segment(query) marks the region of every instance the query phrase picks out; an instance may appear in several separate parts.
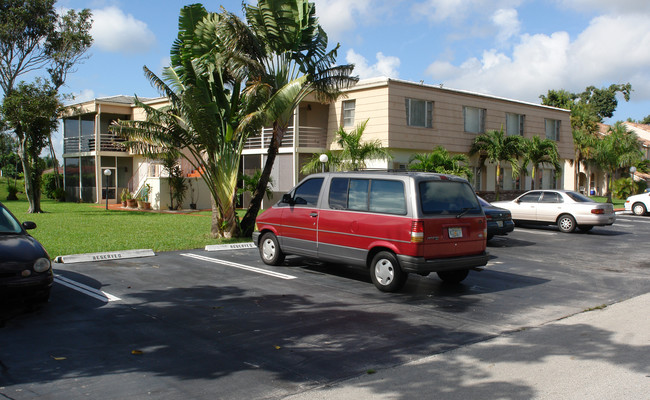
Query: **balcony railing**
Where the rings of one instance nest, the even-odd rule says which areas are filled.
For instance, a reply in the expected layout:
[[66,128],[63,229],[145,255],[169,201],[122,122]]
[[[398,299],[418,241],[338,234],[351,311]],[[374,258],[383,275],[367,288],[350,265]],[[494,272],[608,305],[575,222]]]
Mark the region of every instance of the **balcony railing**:
[[[289,127],[283,138],[280,147],[302,147],[325,148],[327,143],[327,134],[325,128],[315,127],[299,126],[299,134],[297,139],[293,127]],[[246,142],[244,148],[247,149],[264,149],[269,147],[272,136],[272,128],[264,128],[261,133],[261,134],[249,137]]]
[[128,150],[120,144],[127,139],[111,134],[100,134],[100,142],[99,149],[97,149],[95,137],[93,136],[71,137],[64,138],[64,153],[92,152],[97,151],[125,152]]

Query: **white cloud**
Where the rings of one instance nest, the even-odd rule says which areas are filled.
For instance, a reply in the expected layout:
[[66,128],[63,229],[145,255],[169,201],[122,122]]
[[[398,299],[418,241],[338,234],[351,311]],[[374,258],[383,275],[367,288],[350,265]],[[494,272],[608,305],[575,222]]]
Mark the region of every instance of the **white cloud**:
[[518,13],[516,9],[509,8],[511,9],[498,9],[493,15],[491,19],[493,23],[498,29],[497,40],[500,43],[506,43],[510,38],[519,34],[521,26],[521,23],[518,18]]
[[147,24],[135,18],[130,14],[126,14],[117,7],[112,6],[102,9],[93,10],[93,25],[91,31],[94,41],[94,45],[102,50],[110,52],[127,53],[138,53],[147,51],[155,44],[156,38],[152,31],[148,28]]
[[68,101],[66,101],[66,104],[74,104],[83,102],[95,99],[96,97],[95,92],[91,89],[85,89],[77,93],[73,93],[74,98]]
[[495,1],[475,0],[425,0],[425,1],[417,3],[412,6],[412,11],[415,16],[424,17],[433,22],[440,22],[444,21],[461,22],[471,18],[474,24],[481,21],[484,15],[492,15],[496,10],[513,8],[521,3],[521,0],[499,0]]
[[427,73],[436,82],[444,83],[445,86],[482,92],[536,102],[540,94],[544,94],[550,89],[566,89],[577,93],[589,85],[608,86],[613,83],[632,83],[633,91],[632,100],[650,100],[650,47],[650,26],[647,22],[648,15],[602,16],[593,19],[588,27],[572,41],[567,32],[556,32],[552,34],[521,35],[511,54],[493,49],[484,51],[480,58],[470,58],[455,64],[440,59],[428,66]]
[[377,10],[371,6],[371,0],[357,0],[353,1],[345,0],[315,0],[316,8],[316,12],[320,24],[328,35],[329,40],[334,42],[339,41],[343,38],[343,34],[348,31],[354,31],[357,27],[358,21],[366,21],[372,18],[372,12]]
[[346,55],[346,62],[355,64],[355,66],[353,74],[358,74],[361,79],[384,76],[386,77],[397,78],[399,74],[398,69],[400,65],[400,59],[393,56],[385,56],[381,51],[376,54],[377,63],[369,66],[367,59],[350,48]]
[[618,0],[614,1],[610,0],[556,0],[561,6],[579,11],[594,12],[603,12],[609,14],[623,14],[646,13],[650,12],[650,2],[643,0]]

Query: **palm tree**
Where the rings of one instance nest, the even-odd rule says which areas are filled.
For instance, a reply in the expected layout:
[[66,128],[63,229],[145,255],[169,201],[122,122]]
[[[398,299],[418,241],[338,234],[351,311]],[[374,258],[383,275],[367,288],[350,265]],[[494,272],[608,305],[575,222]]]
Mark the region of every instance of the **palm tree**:
[[[371,142],[363,142],[362,137],[366,127],[368,119],[348,133],[341,126],[336,134],[337,137],[336,142],[341,149],[340,151],[332,151],[328,152],[328,165],[329,169],[347,170],[358,170],[366,168],[366,160],[373,159],[387,160],[393,158],[389,151],[383,147],[380,141],[376,140]],[[315,154],[310,161],[303,166],[301,170],[304,173],[310,173],[317,172],[321,167],[321,163],[319,158],[320,154]]]
[[523,158],[524,160],[521,167],[522,170],[526,170],[529,163],[532,164],[531,181],[531,189],[535,189],[536,176],[540,164],[551,164],[555,170],[556,175],[559,175],[561,171],[560,157],[558,152],[556,142],[547,138],[542,139],[538,136],[534,136],[530,139],[525,139],[523,142]]
[[463,154],[458,154],[451,156],[447,150],[443,146],[438,146],[430,153],[418,153],[411,156],[409,162],[409,169],[412,170],[450,174],[461,176],[471,179],[472,175],[472,171],[467,165],[469,161],[468,157]]
[[588,161],[592,158],[597,139],[596,134],[598,130],[598,118],[593,110],[593,105],[580,103],[572,106],[571,117],[572,132],[573,138],[575,155],[573,161],[576,165],[575,172],[575,190],[579,190],[580,167],[582,162]]
[[627,167],[634,165],[639,162],[642,158],[643,153],[640,149],[640,144],[636,135],[632,132],[628,132],[625,126],[621,122],[617,122],[614,126],[609,128],[608,132],[596,145],[594,160],[596,164],[606,172],[607,180],[607,201],[611,203],[612,199],[612,180],[617,169]]
[[476,137],[470,149],[470,156],[478,153],[481,157],[481,163],[486,159],[496,164],[495,187],[495,196],[497,201],[499,199],[500,185],[500,171],[501,161],[509,162],[512,166],[512,175],[514,179],[519,173],[519,168],[518,155],[521,149],[522,138],[519,136],[508,136],[504,135],[503,126],[499,131],[495,130],[488,131]]
[[273,132],[262,173],[248,209],[241,222],[242,233],[246,236],[252,234],[255,223],[279,147],[293,117],[294,110],[307,95],[315,93],[318,99],[325,102],[334,100],[341,94],[341,90],[357,82],[357,78],[351,76],[353,65],[334,66],[339,45],[327,52],[328,40],[326,34],[318,23],[315,12],[315,5],[307,0],[289,0],[285,1],[259,0],[256,5],[243,4],[247,25],[231,13],[221,27],[220,33],[225,39],[226,50],[219,55],[238,67],[239,73],[248,78],[244,95],[258,102],[258,108],[244,116],[240,129],[245,129],[251,126],[271,126]]
[[128,138],[127,146],[143,154],[157,154],[176,151],[190,163],[201,175],[212,195],[213,211],[211,232],[214,237],[233,237],[239,234],[234,204],[240,158],[247,131],[239,129],[237,116],[245,112],[240,95],[242,80],[231,74],[227,61],[213,56],[212,51],[223,47],[219,37],[211,34],[216,31],[224,17],[219,14],[208,14],[202,5],[196,4],[182,8],[179,19],[179,32],[171,50],[171,66],[163,69],[163,80],[144,66],[145,74],[153,86],[169,99],[170,106],[157,109],[142,103],[136,98],[136,104],[144,109],[146,116],[145,121],[118,121],[111,127],[112,131]]

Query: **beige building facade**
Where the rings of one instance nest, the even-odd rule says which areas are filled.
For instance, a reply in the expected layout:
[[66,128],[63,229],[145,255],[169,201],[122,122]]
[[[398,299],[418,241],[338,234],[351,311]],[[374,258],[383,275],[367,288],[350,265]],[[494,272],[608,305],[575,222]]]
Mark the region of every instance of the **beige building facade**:
[[[316,154],[336,149],[335,136],[339,127],[349,130],[367,120],[364,141],[377,140],[393,154],[391,161],[369,160],[368,168],[399,170],[406,169],[412,154],[429,152],[440,145],[451,153],[467,154],[475,138],[486,131],[503,129],[506,134],[528,138],[538,136],[556,141],[563,168],[558,178],[550,166],[541,166],[542,188],[574,188],[573,158],[574,154],[569,111],[531,103],[465,91],[388,78],[361,80],[333,104],[324,104],[311,97],[301,103],[283,140],[272,173],[274,199],[265,199],[264,208],[270,205],[302,179],[301,167]],[[119,194],[124,187],[135,194],[147,183],[152,189],[154,208],[165,208],[165,177],[155,163],[115,146],[121,139],[108,133],[108,126],[113,119],[143,119],[142,110],[134,106],[133,99],[125,96],[115,96],[70,106],[63,117],[66,190],[70,200],[102,202],[107,192],[102,189],[102,171],[106,168],[116,168],[116,179],[108,191],[109,201],[119,201]],[[249,176],[263,168],[272,131],[264,128],[259,134],[248,137],[242,156],[242,171]],[[473,185],[478,192],[491,192],[495,190],[496,167],[488,162],[481,166],[476,154],[469,160],[474,172]],[[502,166],[502,191],[522,191],[531,188],[531,177],[513,179],[510,165]],[[157,106],[165,103],[165,99],[146,99],[147,104]],[[209,208],[209,198],[202,201],[201,207]],[[184,172],[191,173],[191,167],[183,165]],[[92,135],[94,143],[100,143],[99,147],[90,144]],[[244,197],[241,206],[247,205]]]

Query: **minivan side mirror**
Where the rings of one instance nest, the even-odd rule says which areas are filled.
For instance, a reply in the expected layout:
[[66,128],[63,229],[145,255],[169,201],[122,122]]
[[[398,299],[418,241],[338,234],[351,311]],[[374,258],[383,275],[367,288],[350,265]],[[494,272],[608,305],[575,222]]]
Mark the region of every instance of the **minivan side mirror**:
[[26,221],[22,223],[23,228],[26,230],[31,230],[36,228],[37,226],[35,222],[30,221]]
[[290,204],[290,205],[294,204],[294,201],[292,197],[289,193],[283,194],[281,202],[283,203]]

